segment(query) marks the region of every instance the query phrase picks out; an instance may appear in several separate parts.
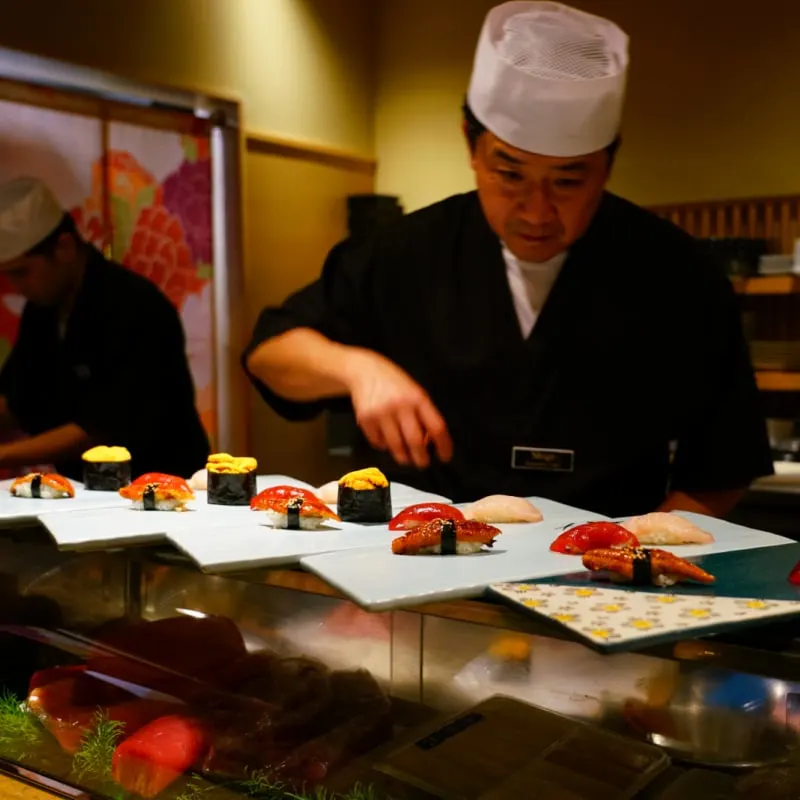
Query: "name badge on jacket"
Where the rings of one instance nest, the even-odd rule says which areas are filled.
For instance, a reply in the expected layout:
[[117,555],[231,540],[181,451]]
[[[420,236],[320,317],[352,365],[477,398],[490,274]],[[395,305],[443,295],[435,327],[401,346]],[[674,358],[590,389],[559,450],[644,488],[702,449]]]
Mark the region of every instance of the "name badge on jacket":
[[512,451],[512,459],[511,463],[512,469],[557,472],[574,472],[575,451],[571,450],[513,446]]

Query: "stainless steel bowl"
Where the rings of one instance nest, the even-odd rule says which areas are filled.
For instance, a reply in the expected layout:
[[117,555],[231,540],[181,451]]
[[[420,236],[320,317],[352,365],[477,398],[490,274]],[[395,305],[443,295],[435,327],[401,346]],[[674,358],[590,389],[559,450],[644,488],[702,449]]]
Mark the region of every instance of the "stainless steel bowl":
[[706,766],[732,768],[751,768],[785,762],[800,749],[800,725],[795,714],[790,713],[793,699],[800,696],[800,685],[727,671],[706,669],[688,669],[680,674],[669,702],[655,710],[639,705],[635,726],[648,741],[663,748],[676,760]]

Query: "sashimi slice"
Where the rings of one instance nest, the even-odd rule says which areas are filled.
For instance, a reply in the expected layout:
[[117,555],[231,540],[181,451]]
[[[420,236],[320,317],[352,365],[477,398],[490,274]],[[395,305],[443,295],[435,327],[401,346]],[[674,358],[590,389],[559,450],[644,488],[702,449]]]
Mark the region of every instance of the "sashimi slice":
[[623,527],[633,533],[642,545],[710,544],[715,541],[713,535],[703,530],[685,518],[673,513],[665,512],[653,512],[640,516],[634,517],[623,523]]
[[492,495],[483,498],[469,505],[464,511],[464,518],[487,523],[534,523],[542,521],[543,517],[542,512],[525,498],[503,495]]

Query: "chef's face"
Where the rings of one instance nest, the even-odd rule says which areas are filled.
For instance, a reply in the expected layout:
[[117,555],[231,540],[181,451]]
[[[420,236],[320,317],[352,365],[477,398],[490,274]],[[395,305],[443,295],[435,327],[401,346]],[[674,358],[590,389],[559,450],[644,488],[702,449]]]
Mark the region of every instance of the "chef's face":
[[531,153],[512,147],[488,131],[480,135],[471,153],[471,161],[476,177],[478,195],[489,224],[515,256],[525,261],[544,262],[570,247],[585,231],[597,209],[610,174],[610,158],[605,150],[578,157],[551,157]]
[[71,235],[65,233],[45,252],[28,253],[6,262],[0,263],[0,270],[10,281],[14,290],[36,305],[43,306],[54,306],[59,304],[70,291],[74,282],[74,264],[76,252],[76,241]]

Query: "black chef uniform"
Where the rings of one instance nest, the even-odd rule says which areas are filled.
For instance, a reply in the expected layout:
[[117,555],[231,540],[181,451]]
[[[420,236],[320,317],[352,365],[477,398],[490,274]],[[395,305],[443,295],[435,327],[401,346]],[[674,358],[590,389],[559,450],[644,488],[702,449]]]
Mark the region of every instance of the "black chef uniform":
[[[0,394],[6,397],[10,410],[26,433],[33,436],[72,422],[87,430],[95,443],[127,447],[131,453],[134,476],[151,470],[188,477],[205,465],[210,445],[195,406],[194,388],[185,350],[185,338],[178,312],[152,282],[104,258],[98,250],[91,248],[84,279],[63,332],[59,328],[59,310],[26,304],[22,316],[17,341],[0,376]],[[54,464],[60,473],[79,481],[83,475],[80,459]]]
[[[771,454],[735,297],[727,277],[708,263],[692,238],[671,224],[614,195],[606,194],[586,234],[573,245],[531,334],[524,338],[515,312],[500,243],[485,219],[476,192],[455,196],[406,217],[369,243],[343,242],[330,252],[319,280],[290,297],[282,307],[262,311],[245,357],[260,343],[297,326],[308,326],[339,342],[373,349],[393,360],[426,389],[448,425],[455,444],[453,461],[418,472],[373,458],[393,478],[464,502],[492,493],[546,497],[614,516],[652,511],[671,490],[698,492],[739,488],[772,471]],[[263,397],[281,416],[303,421],[319,413],[324,403],[289,403],[255,380]],[[670,465],[670,443],[678,444]]]

